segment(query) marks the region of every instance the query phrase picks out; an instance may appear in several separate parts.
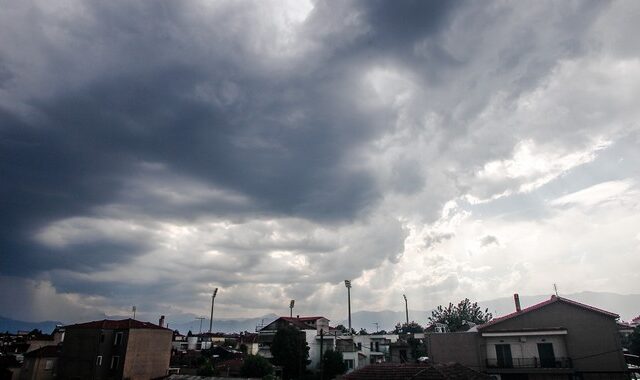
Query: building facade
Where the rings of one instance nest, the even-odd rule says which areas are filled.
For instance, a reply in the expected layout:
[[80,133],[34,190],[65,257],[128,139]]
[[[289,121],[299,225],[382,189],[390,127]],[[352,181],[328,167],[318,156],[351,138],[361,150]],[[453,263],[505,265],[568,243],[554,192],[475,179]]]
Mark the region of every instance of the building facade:
[[430,358],[435,362],[447,362],[454,361],[492,375],[498,379],[628,379],[628,375],[616,322],[618,315],[557,296],[552,296],[549,300],[522,310],[517,306],[516,312],[494,320],[465,332],[437,334],[428,334],[427,339]]
[[62,346],[59,371],[61,379],[87,379],[102,380],[113,379],[146,380],[166,375],[169,365],[171,351],[172,331],[163,327],[147,322],[143,322],[131,319],[123,320],[104,320],[66,326],[65,340]]

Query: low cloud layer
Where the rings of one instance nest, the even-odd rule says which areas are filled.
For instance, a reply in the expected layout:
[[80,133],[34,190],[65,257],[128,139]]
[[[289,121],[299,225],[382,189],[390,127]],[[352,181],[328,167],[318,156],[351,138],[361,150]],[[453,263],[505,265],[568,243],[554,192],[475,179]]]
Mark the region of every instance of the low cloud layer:
[[0,301],[4,315],[27,320],[58,319],[70,322],[103,315],[126,315],[134,304],[151,321],[160,313],[177,320],[207,314],[211,290],[218,286],[217,315],[231,317],[287,312],[288,300],[295,299],[299,314],[324,314],[333,319],[345,319],[343,279],[353,279],[354,309],[401,309],[402,293],[410,297],[412,309],[425,309],[461,298],[488,299],[513,293],[548,293],[555,282],[567,291],[596,290],[626,293],[639,292],[640,240],[637,229],[640,203],[639,140],[640,62],[636,2],[441,3],[362,1],[341,2],[119,1],[92,4],[71,0],[54,2],[32,0],[4,4],[0,17],[0,276],[4,291]]

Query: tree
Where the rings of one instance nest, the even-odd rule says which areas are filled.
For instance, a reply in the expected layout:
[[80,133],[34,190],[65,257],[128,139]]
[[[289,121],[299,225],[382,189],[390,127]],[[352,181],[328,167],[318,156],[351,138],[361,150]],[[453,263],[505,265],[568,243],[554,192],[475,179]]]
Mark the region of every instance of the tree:
[[488,309],[482,310],[475,301],[472,303],[467,297],[456,305],[450,304],[445,308],[439,306],[433,311],[429,321],[432,323],[442,323],[447,325],[450,331],[455,332],[466,322],[471,322],[477,324],[482,324],[491,320],[493,316],[488,311]]
[[306,342],[304,333],[292,326],[287,326],[278,329],[274,337],[271,347],[271,351],[273,358],[273,363],[283,367],[283,375],[285,379],[297,378],[303,373],[308,363],[309,352],[309,348]]
[[333,379],[337,376],[343,374],[347,371],[347,367],[344,361],[342,353],[336,351],[330,350],[326,350],[323,355],[323,379]]
[[394,329],[393,333],[396,334],[402,334],[419,333],[424,332],[424,328],[421,325],[414,321],[413,321],[408,324],[406,323],[400,324],[402,323],[397,323]]
[[247,355],[244,359],[240,372],[242,377],[251,378],[262,378],[273,373],[274,371],[273,366],[264,357],[257,355]]
[[358,335],[368,335],[368,333],[366,329],[363,328],[362,327],[358,333]]

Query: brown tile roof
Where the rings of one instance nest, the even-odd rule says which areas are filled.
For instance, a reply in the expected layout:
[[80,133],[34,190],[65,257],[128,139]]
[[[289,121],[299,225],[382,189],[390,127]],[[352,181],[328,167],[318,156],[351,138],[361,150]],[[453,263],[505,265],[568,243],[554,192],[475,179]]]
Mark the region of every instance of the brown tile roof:
[[416,363],[382,363],[369,365],[344,376],[344,380],[370,380],[375,379],[398,380],[450,380],[463,380],[490,379],[487,375],[483,374],[457,363],[436,364]]
[[588,305],[565,298],[552,295],[550,299],[528,307],[518,312],[517,311],[501,317],[496,318],[484,324],[476,326],[479,331],[485,328],[532,311],[537,310],[554,303],[561,302],[595,312],[600,313],[613,318],[619,318],[618,314],[613,313]]
[[70,329],[80,328],[87,329],[103,329],[112,330],[135,329],[157,329],[173,331],[149,322],[144,322],[132,319],[128,319],[118,320],[106,320],[94,321],[83,323],[64,326],[67,328]]

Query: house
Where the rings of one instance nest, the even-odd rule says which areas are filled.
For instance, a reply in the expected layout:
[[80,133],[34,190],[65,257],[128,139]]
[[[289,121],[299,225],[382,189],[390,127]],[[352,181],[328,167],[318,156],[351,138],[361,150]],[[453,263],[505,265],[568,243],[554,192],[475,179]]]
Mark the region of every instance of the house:
[[368,335],[359,335],[353,336],[354,341],[361,358],[358,362],[355,367],[360,368],[368,364],[382,363],[391,361],[391,352],[390,347],[399,340],[399,335],[395,334],[372,334]]
[[51,380],[57,378],[58,361],[60,353],[60,345],[49,345],[40,347],[25,354],[22,368],[20,372],[19,380]]
[[310,362],[307,366],[308,369],[315,370],[320,362],[320,345],[323,352],[330,349],[335,349],[338,332],[334,329],[330,328],[328,319],[320,316],[308,317],[297,317],[280,317],[262,328],[258,333],[258,354],[266,358],[272,358],[271,351],[271,345],[278,329],[287,326],[292,326],[299,330],[305,337],[306,342],[309,347],[309,358]]
[[429,357],[435,362],[444,362],[455,361],[488,374],[500,379],[555,379],[572,377],[583,379],[628,379],[626,364],[623,355],[617,321],[619,315],[555,295],[548,300],[521,310],[517,295],[515,312],[470,329],[466,332],[427,334]]
[[102,320],[66,326],[65,338],[62,347],[59,370],[60,378],[67,379],[117,379],[146,380],[166,375],[168,369],[171,353],[172,331],[163,327],[162,317],[158,325],[133,319],[115,320]]

